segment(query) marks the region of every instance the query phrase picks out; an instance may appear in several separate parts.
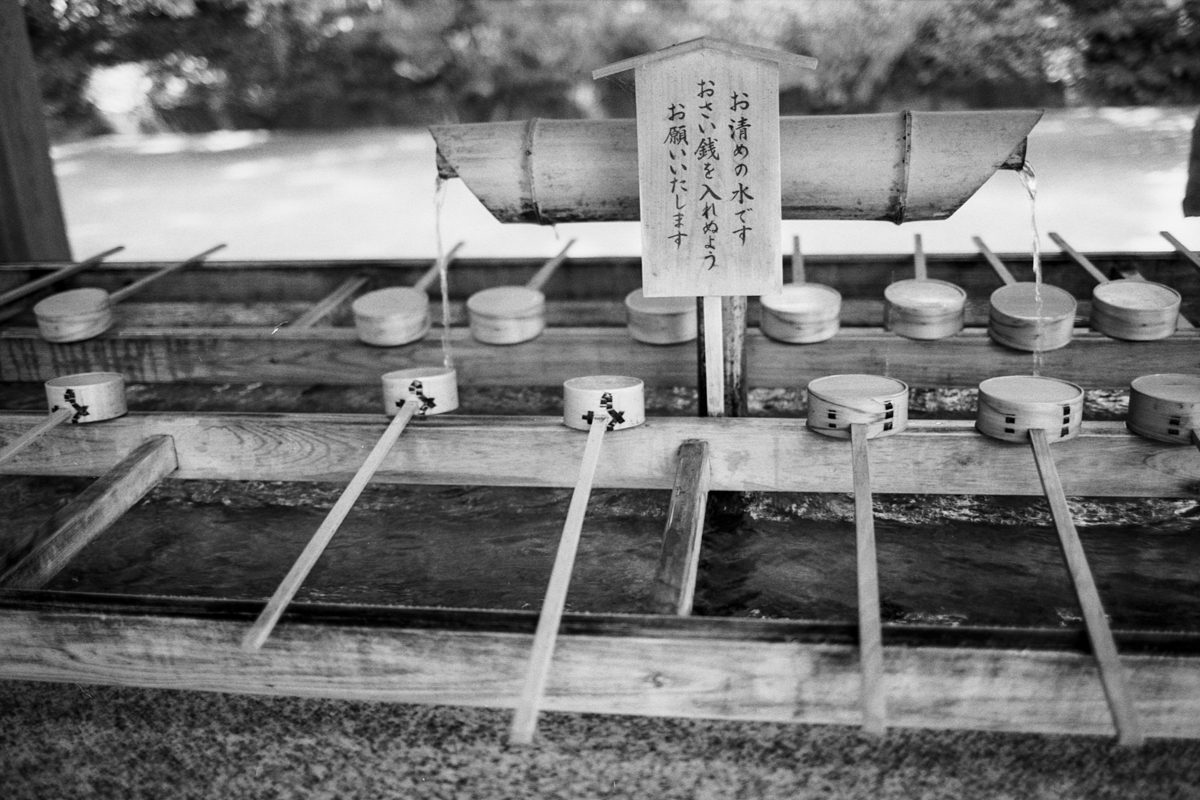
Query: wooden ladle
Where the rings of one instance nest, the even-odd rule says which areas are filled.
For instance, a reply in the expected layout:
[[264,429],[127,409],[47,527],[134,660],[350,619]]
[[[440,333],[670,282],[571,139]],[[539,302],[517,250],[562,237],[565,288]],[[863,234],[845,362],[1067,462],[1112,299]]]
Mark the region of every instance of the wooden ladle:
[[0,450],[0,464],[7,462],[47,432],[68,421],[77,424],[84,424],[114,419],[127,413],[124,378],[120,373],[108,372],[90,372],[62,376],[48,380],[44,385],[49,413],[46,419],[38,423]]
[[500,345],[515,344],[535,339],[545,328],[545,296],[541,290],[566,258],[567,252],[577,240],[572,239],[553,257],[544,263],[525,285],[491,287],[472,294],[466,302],[471,333],[480,342]]
[[157,280],[182,269],[202,262],[211,254],[226,246],[220,244],[181,262],[163,268],[111,294],[104,289],[90,287],[70,290],[52,295],[37,303],[34,308],[40,333],[47,342],[66,343],[89,339],[104,333],[114,322],[114,306]]

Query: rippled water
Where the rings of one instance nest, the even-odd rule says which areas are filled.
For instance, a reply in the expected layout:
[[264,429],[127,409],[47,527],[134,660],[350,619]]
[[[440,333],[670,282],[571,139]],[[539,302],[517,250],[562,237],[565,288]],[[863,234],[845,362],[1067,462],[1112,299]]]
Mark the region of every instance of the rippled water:
[[[389,484],[369,486],[298,594],[300,600],[501,608],[538,608],[549,574],[570,495],[566,489],[400,486]],[[879,495],[874,502],[884,620],[915,623],[1076,626],[1078,613],[1046,504],[1040,498],[930,495]],[[267,598],[343,489],[340,484],[200,481],[166,481],[77,557],[50,585],[55,589],[217,597]],[[719,495],[705,537],[695,603],[700,615],[855,619],[854,505],[849,494],[751,493],[738,502]],[[1071,507],[1108,613],[1116,627],[1200,630],[1200,501],[1071,498]],[[668,491],[597,490],[591,498],[568,602],[571,610],[621,612],[646,611],[669,500]],[[228,410],[249,397],[273,410],[376,411],[374,393],[344,388],[206,387],[202,389],[131,386],[130,403],[134,409]],[[1,545],[28,535],[90,482],[83,478],[2,477],[0,483]],[[477,399],[467,389],[464,407],[523,413],[557,413],[558,391],[490,390]],[[914,390],[909,399],[913,417],[970,418],[976,398],[972,390]],[[783,389],[754,391],[751,410],[757,415],[802,415],[801,393]],[[694,390],[651,390],[647,402],[650,414],[695,413]],[[1123,417],[1126,398],[1119,392],[1088,392],[1087,419]]]

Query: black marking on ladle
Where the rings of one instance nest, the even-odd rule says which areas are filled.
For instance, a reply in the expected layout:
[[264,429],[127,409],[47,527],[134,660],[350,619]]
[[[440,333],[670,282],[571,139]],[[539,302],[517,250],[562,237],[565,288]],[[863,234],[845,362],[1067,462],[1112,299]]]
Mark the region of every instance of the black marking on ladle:
[[[63,397],[64,401],[74,409],[74,413],[71,419],[71,424],[77,424],[82,417],[89,416],[88,405],[82,405],[77,402],[75,393],[73,389],[66,389]],[[58,410],[61,406],[56,404],[51,409],[52,412]]]
[[[409,391],[421,401],[421,407],[415,412],[415,416],[425,416],[428,410],[436,407],[436,400],[423,394],[423,383],[419,380],[415,380],[410,384]],[[401,399],[396,401],[397,408],[402,408],[407,399]]]
[[[606,392],[601,395],[600,404],[607,413],[609,421],[606,427],[606,431],[612,431],[616,425],[625,422],[624,412],[617,410],[613,408],[613,399],[611,393]],[[581,415],[581,419],[585,420],[590,425],[596,416],[594,411],[590,410],[585,414]]]

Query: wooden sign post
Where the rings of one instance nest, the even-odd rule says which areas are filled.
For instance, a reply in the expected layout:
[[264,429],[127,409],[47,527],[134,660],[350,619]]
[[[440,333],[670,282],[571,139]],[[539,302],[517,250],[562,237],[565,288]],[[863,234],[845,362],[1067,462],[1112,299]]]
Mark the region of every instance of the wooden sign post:
[[720,297],[768,294],[782,289],[780,229],[781,216],[780,137],[778,97],[780,65],[815,67],[815,59],[702,37],[593,71],[596,79],[635,69],[643,284],[645,297],[686,296],[703,297],[703,384],[709,416],[724,414],[724,337]]

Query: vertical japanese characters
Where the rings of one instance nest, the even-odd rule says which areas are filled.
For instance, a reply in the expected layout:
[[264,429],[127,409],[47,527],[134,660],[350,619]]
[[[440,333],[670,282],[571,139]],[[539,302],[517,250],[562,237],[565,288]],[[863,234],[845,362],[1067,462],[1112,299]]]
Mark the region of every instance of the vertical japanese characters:
[[709,271],[722,268],[724,259],[733,256],[729,243],[743,247],[754,228],[754,188],[750,185],[751,135],[751,94],[747,91],[720,88],[715,81],[702,77],[695,83],[693,96],[673,98],[665,107],[666,132],[662,144],[666,150],[666,186],[669,194],[670,224],[666,237],[678,251],[685,248],[689,236],[699,235],[699,247],[692,250],[699,254],[702,269]]

